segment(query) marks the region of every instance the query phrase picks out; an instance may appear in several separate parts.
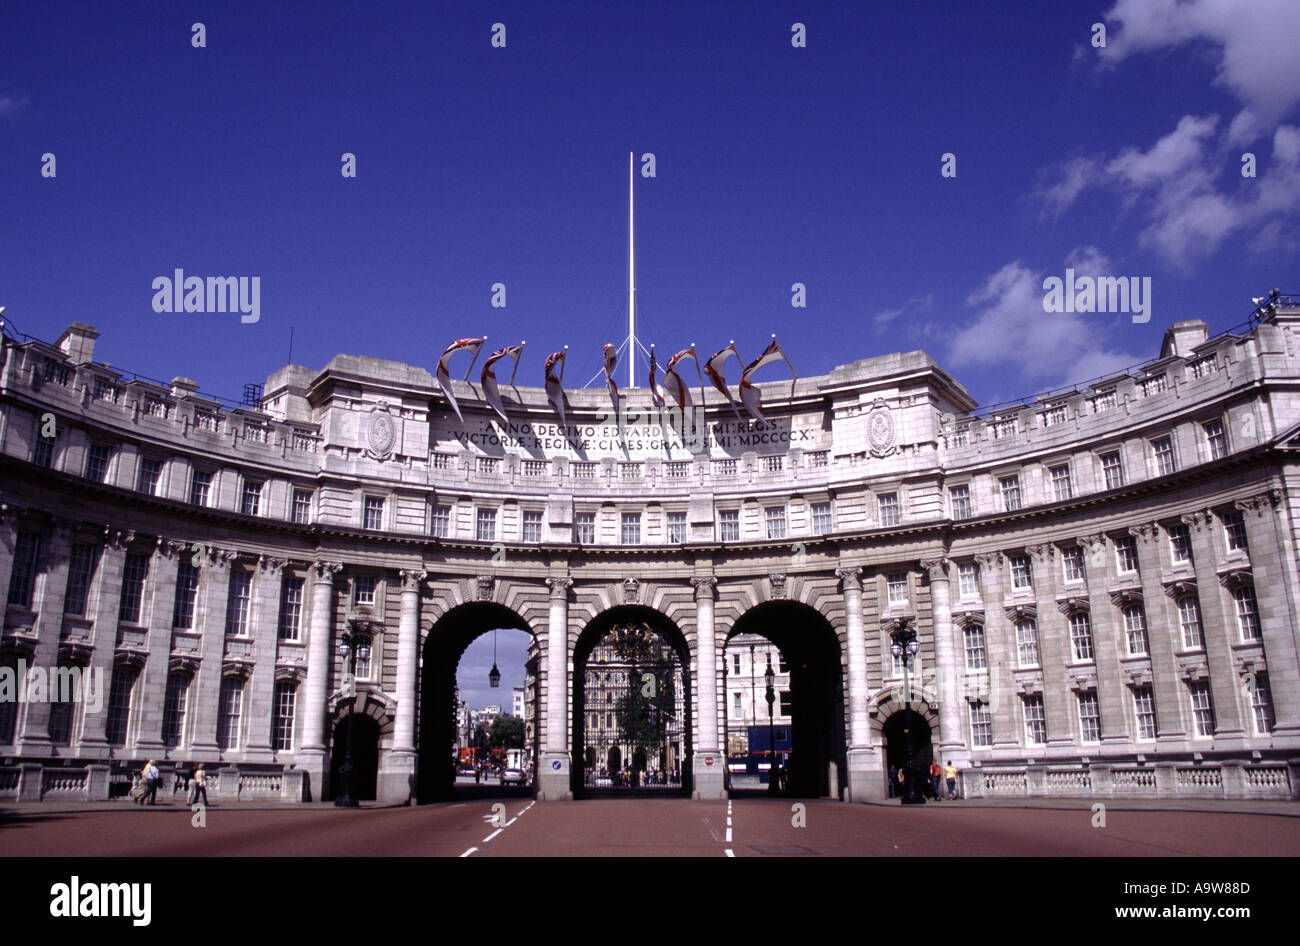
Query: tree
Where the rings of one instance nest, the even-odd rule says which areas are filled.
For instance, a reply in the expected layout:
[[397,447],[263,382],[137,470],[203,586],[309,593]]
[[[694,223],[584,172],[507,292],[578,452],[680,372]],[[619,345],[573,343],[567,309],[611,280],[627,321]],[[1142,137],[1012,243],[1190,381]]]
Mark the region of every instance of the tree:
[[524,721],[517,717],[503,714],[494,718],[488,733],[488,746],[494,748],[524,748]]

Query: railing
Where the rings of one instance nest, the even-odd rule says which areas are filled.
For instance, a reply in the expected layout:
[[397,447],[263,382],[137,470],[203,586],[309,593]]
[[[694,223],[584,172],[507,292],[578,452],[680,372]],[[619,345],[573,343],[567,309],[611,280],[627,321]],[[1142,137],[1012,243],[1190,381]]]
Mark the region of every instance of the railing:
[[1155,771],[1150,769],[1126,768],[1115,768],[1111,772],[1112,785],[1118,790],[1125,790],[1140,794],[1147,793],[1154,793],[1157,788],[1157,784]]
[[43,769],[42,774],[42,786],[41,793],[42,797],[52,794],[78,794],[86,792],[87,774],[84,770]]

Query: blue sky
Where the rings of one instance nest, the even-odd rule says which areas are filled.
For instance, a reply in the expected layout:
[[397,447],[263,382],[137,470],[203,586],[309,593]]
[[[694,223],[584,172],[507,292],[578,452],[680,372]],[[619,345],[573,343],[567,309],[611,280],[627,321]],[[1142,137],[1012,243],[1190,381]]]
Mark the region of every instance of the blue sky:
[[[150,377],[194,376],[208,393],[231,395],[284,364],[294,325],[293,361],[318,368],[339,351],[432,366],[451,339],[486,334],[492,347],[528,339],[519,380],[540,385],[544,353],[570,345],[569,384],[582,384],[598,369],[600,346],[625,334],[627,151],[655,154],[657,177],[636,180],[641,337],[671,351],[694,342],[707,354],[733,339],[748,361],[775,331],[801,376],[861,357],[923,347],[986,404],[1085,378],[1155,355],[1165,326],[1180,318],[1205,318],[1217,332],[1247,318],[1251,295],[1298,290],[1296,241],[1285,239],[1300,210],[1299,5],[1293,0],[1136,0],[1035,3],[1018,2],[605,4],[499,3],[49,3],[10,3],[0,41],[0,302],[16,330],[51,339],[75,319],[102,329],[97,358]],[[1080,272],[1152,278],[1152,321],[1135,325],[1126,314],[1043,313],[1041,281],[1074,263]],[[261,320],[242,325],[237,314],[154,313],[151,280],[181,267],[190,275],[260,276]],[[792,283],[807,285],[807,308],[790,307]],[[340,176],[342,153],[357,155],[357,178]],[[1256,154],[1257,177],[1242,178],[1241,153]],[[1108,25],[1105,49],[1090,45],[1094,22]],[[207,48],[191,47],[192,23],[205,24]],[[506,308],[491,307],[491,284],[506,285]],[[940,176],[943,153],[956,155],[956,178]],[[807,47],[791,46],[793,23],[806,24]],[[56,178],[40,176],[44,153],[56,155]],[[506,25],[506,48],[490,46],[496,22]]]

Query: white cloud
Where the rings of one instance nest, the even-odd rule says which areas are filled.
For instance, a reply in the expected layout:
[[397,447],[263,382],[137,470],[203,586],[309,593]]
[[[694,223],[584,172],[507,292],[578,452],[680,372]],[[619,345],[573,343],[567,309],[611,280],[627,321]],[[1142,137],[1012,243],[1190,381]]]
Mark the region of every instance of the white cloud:
[[1179,46],[1185,43],[1202,41],[1213,46],[1217,63],[1216,83],[1229,89],[1244,106],[1229,126],[1229,142],[1235,145],[1248,143],[1270,132],[1300,100],[1300,59],[1294,48],[1300,32],[1300,4],[1294,0],[1118,0],[1104,16],[1108,23],[1118,22],[1121,29],[1111,30],[1106,47],[1099,51],[1102,62],[1111,66],[1134,54]]
[[[967,304],[978,308],[974,321],[951,337],[946,360],[956,367],[998,367],[1007,369],[1030,393],[1091,379],[1143,361],[1144,355],[1107,349],[1107,335],[1114,325],[1114,315],[1044,312],[1043,274],[1031,270],[1019,259],[1004,266],[967,297]],[[1090,245],[1073,250],[1064,262],[1080,275],[1109,274],[1110,265],[1105,255]]]
[[932,309],[934,301],[933,293],[922,296],[917,296],[910,299],[900,307],[882,310],[874,315],[872,320],[878,333],[883,330],[898,318],[906,314],[914,321],[917,316]]
[[1097,161],[1093,158],[1082,157],[1069,160],[1056,171],[1057,180],[1053,183],[1045,183],[1053,175],[1045,173],[1042,180],[1031,196],[1042,205],[1044,216],[1057,217],[1066,211],[1087,187],[1097,182],[1099,178],[1099,169]]
[[0,118],[5,118],[14,116],[25,110],[30,102],[29,98],[25,96],[19,97],[7,95],[0,95]]

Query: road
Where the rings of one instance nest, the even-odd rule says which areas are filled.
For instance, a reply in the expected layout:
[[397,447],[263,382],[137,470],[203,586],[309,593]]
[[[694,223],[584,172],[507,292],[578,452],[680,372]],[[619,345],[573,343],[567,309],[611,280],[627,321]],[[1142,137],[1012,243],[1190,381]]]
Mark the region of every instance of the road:
[[206,810],[204,827],[193,827],[191,811],[181,805],[142,809],[120,802],[70,811],[38,806],[0,806],[0,848],[6,856],[137,857],[184,856],[305,856],[312,857],[405,856],[484,857],[539,856],[679,856],[702,857],[812,856],[895,857],[1014,856],[1097,857],[1190,856],[1300,856],[1300,816],[1193,811],[1107,810],[1104,826],[1095,826],[1091,802],[1079,801],[1077,809],[989,808],[952,803],[912,808],[759,798],[714,801],[644,798],[537,804],[527,797],[488,797],[418,807],[341,810],[326,806],[265,810],[217,806]]

